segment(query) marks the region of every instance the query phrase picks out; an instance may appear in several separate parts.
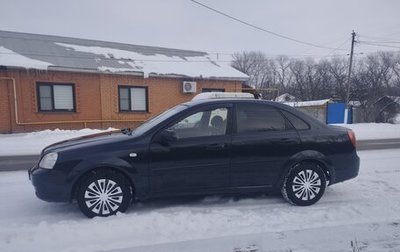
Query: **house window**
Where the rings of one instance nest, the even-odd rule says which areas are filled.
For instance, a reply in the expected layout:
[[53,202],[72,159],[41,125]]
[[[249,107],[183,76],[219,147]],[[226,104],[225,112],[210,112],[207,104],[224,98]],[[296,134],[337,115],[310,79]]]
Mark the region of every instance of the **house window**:
[[147,112],[148,110],[148,91],[147,87],[137,87],[123,86],[119,86],[119,110],[122,112],[128,111],[139,112]]
[[225,89],[221,88],[202,88],[202,92],[204,93],[205,92],[225,92]]
[[74,84],[64,83],[45,83],[41,82],[37,84],[38,106],[38,110],[42,112],[53,111],[61,111],[72,112],[76,111],[75,106],[75,97]]

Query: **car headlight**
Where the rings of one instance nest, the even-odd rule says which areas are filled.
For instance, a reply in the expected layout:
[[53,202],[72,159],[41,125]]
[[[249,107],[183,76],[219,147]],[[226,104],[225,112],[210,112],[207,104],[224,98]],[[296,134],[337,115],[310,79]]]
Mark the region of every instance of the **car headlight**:
[[57,160],[58,156],[59,155],[55,152],[50,152],[52,153],[49,153],[44,156],[43,157],[40,162],[39,165],[40,168],[49,169],[53,169],[54,166]]

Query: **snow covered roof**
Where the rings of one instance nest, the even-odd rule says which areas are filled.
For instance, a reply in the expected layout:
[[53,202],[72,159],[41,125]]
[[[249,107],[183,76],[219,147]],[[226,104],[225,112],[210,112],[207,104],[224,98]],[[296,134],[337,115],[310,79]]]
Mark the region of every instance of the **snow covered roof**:
[[349,101],[349,103],[348,104],[354,107],[358,107],[361,106],[361,102],[359,101]]
[[400,96],[388,96],[390,99],[399,104],[400,104]]
[[23,33],[0,31],[0,66],[13,67],[20,67],[30,69],[74,71],[85,72],[102,72],[141,75],[145,77],[154,76],[189,77],[194,78],[217,79],[244,81],[248,79],[247,75],[231,67],[228,62],[214,61],[211,56],[205,52],[194,51],[135,45],[64,37]]
[[292,102],[284,102],[284,104],[294,107],[301,107],[316,106],[320,106],[324,105],[332,100],[328,99],[325,99],[323,100],[316,100],[310,101]]

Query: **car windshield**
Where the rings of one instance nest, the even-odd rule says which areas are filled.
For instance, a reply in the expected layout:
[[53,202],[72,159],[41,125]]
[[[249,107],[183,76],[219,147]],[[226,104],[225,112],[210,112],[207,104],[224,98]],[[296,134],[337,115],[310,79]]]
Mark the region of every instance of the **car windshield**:
[[146,132],[166,119],[182,111],[188,107],[188,105],[180,104],[148,120],[135,129],[132,133],[137,134],[142,134]]

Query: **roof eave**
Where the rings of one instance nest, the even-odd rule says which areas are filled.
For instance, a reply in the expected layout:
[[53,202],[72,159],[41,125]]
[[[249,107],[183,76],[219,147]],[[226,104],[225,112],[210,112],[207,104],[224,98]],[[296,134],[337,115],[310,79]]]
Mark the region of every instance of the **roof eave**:
[[[28,69],[23,67],[11,66],[4,66],[8,69],[25,70],[49,71],[71,72],[82,73],[108,74],[113,75],[126,75],[139,76],[144,78],[144,73],[137,71],[124,71],[118,72],[104,71],[100,71],[95,69],[73,68],[65,67],[49,66],[47,70],[45,69],[40,69],[30,68]],[[162,74],[150,73],[148,77],[161,78],[169,78],[186,79],[190,78],[196,80],[210,80],[233,81],[238,81],[243,82],[248,80],[250,78],[242,77],[213,77],[191,76],[175,74]]]
[[217,80],[236,81],[242,81],[240,82],[246,81],[250,78],[246,77],[217,77],[211,76],[207,77],[199,76],[191,76],[175,74],[160,74],[152,73],[148,75],[150,76],[148,77],[155,77],[172,78],[176,78],[185,79],[189,78],[197,80]]

